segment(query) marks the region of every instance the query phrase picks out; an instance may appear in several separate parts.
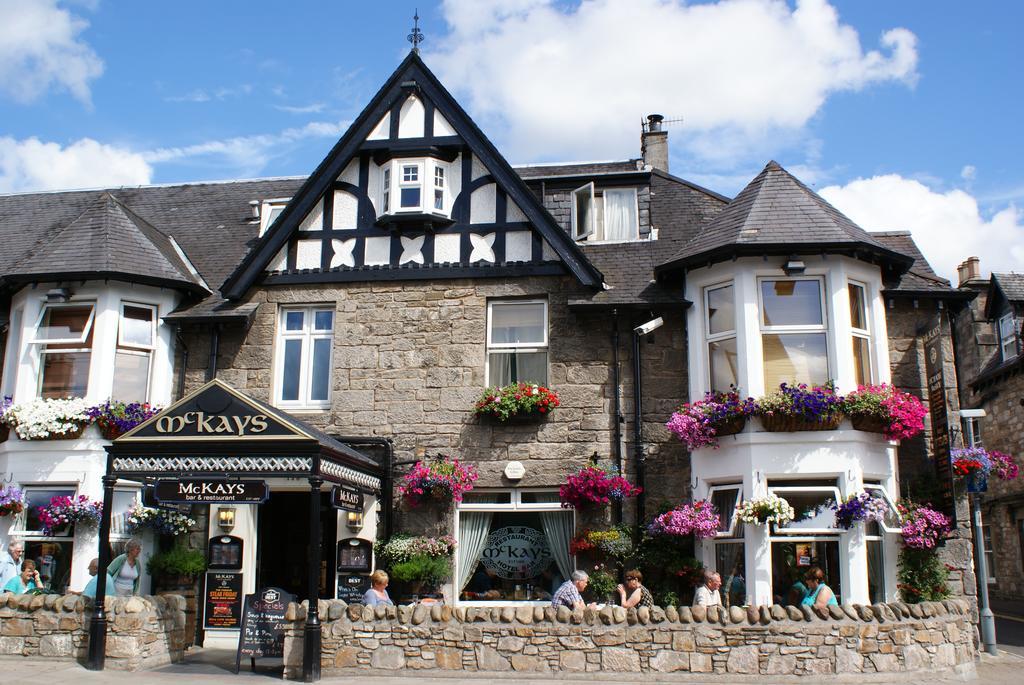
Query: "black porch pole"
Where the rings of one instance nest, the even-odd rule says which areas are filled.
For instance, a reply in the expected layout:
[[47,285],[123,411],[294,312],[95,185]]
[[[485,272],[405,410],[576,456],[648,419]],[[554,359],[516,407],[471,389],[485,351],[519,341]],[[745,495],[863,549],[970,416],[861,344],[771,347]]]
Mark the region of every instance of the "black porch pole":
[[309,524],[310,538],[308,588],[308,608],[305,626],[303,656],[303,682],[315,682],[321,679],[321,650],[322,630],[318,611],[321,556],[321,504],[320,489],[323,479],[312,475],[309,479],[310,487]]
[[89,627],[89,642],[86,666],[87,670],[103,670],[105,665],[105,650],[107,627],[107,619],[105,613],[105,602],[108,566],[111,561],[109,539],[112,512],[114,488],[117,478],[110,474],[110,465],[108,460],[108,469],[102,480],[104,488],[103,503],[99,532],[98,569],[93,615]]

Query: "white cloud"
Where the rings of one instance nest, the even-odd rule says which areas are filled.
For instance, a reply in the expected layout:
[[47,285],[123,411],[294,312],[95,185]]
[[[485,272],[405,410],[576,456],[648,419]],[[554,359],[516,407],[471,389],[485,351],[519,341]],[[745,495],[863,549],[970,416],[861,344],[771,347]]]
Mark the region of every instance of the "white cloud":
[[83,41],[80,34],[88,27],[88,22],[57,6],[56,0],[0,0],[0,91],[4,91],[19,102],[27,103],[35,100],[50,88],[65,89],[84,104],[90,104],[90,82],[103,72],[103,63],[90,46]]
[[569,6],[555,0],[445,0],[444,13],[451,31],[442,48],[426,57],[446,82],[466,94],[469,107],[489,130],[508,130],[506,143],[526,158],[561,156],[594,158],[633,156],[638,148],[639,122],[646,113],[685,117],[684,131],[692,154],[711,160],[730,158],[756,145],[801,128],[818,112],[831,94],[887,81],[913,85],[917,76],[916,36],[906,29],[894,28],[881,34],[880,49],[865,51],[856,30],[841,23],[835,9],[824,0],[799,0],[794,10],[783,0],[732,0],[690,5],[678,0],[591,0]]
[[976,179],[977,171],[975,165],[965,165],[962,169],[960,174],[961,178],[967,181],[972,181]]
[[987,218],[981,212],[976,198],[963,190],[935,191],[921,182],[893,174],[888,174],[865,179],[859,178],[843,186],[829,186],[820,191],[820,195],[866,230],[910,230],[916,242],[937,273],[956,282],[956,266],[970,255],[980,256],[982,269],[986,271],[1019,271],[1024,263],[1024,213],[1011,203]]
[[79,140],[67,146],[41,141],[35,137],[17,141],[10,137],[0,137],[0,192],[105,187],[145,184],[150,182],[153,170],[140,154],[121,147],[103,144],[88,138]]
[[323,111],[326,105],[323,103],[312,103],[312,104],[304,106],[274,105],[274,108],[287,113],[298,114],[319,113]]
[[221,87],[213,90],[201,89],[196,89],[184,95],[176,96],[169,96],[164,98],[165,101],[170,102],[204,103],[214,100],[222,101],[232,98],[251,94],[254,88],[249,84],[244,84],[234,87]]

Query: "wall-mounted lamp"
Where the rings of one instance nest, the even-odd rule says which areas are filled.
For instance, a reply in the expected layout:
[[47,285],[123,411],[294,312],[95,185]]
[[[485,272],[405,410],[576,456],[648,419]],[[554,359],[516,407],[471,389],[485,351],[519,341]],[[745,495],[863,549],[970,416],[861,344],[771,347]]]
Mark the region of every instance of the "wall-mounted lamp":
[[360,511],[351,511],[347,513],[347,519],[346,523],[349,530],[356,532],[360,531],[363,526],[363,513]]
[[804,273],[806,269],[805,263],[800,259],[795,256],[790,256],[784,264],[783,267],[784,272],[787,276],[800,275]]
[[218,525],[221,530],[225,532],[229,532],[234,529],[235,521],[235,515],[236,511],[234,507],[223,507],[223,506],[218,509]]

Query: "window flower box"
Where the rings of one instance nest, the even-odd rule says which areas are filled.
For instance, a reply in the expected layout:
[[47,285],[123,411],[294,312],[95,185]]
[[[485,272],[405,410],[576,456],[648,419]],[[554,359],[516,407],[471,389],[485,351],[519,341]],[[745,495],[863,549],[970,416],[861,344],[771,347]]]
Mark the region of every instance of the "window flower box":
[[701,400],[681,405],[665,426],[682,441],[689,450],[707,446],[718,448],[718,437],[737,434],[743,430],[748,416],[754,412],[755,404],[752,398],[742,399],[737,392],[709,392]]
[[842,401],[843,412],[850,417],[854,429],[869,432],[885,434],[887,438],[894,440],[910,439],[924,430],[924,418],[927,412],[920,399],[911,394],[902,392],[887,384],[874,386],[859,386],[857,390],[847,395]]
[[487,388],[476,403],[474,411],[479,416],[502,423],[539,421],[544,419],[561,404],[557,393],[539,384],[523,383],[516,383],[501,387]]
[[23,511],[25,504],[25,494],[20,488],[14,485],[8,486],[0,486],[0,517],[11,515],[12,516],[19,514]]
[[784,432],[834,430],[838,427],[843,417],[842,410],[842,398],[836,394],[831,383],[821,386],[809,386],[802,384],[790,386],[783,382],[778,390],[757,400],[755,412],[759,415],[765,430],[773,432]]
[[836,430],[841,422],[842,416],[838,415],[817,420],[811,420],[798,416],[776,415],[761,415],[762,426],[769,432],[788,432]]
[[87,413],[88,407],[84,400],[79,398],[68,399],[37,399],[11,406],[3,415],[3,421],[14,430],[17,436],[23,440],[66,440],[79,438],[92,420]]
[[86,413],[98,426],[103,437],[108,440],[114,440],[159,413],[160,409],[151,406],[147,403],[131,403],[108,401],[106,403],[89,408]]

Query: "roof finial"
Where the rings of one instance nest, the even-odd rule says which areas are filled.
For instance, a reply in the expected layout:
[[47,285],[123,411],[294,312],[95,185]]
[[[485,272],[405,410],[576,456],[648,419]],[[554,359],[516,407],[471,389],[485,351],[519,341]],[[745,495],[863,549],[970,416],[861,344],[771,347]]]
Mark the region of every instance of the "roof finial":
[[418,8],[416,8],[414,16],[414,27],[411,33],[407,36],[407,40],[413,44],[413,52],[418,54],[419,50],[419,44],[424,41],[424,36],[418,27],[418,23],[419,19],[418,14]]

